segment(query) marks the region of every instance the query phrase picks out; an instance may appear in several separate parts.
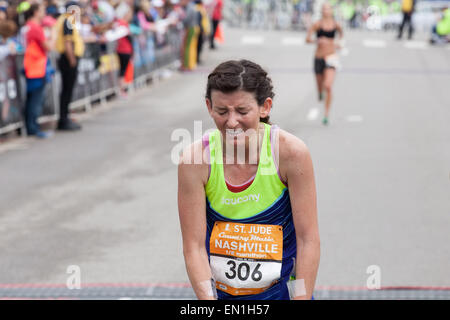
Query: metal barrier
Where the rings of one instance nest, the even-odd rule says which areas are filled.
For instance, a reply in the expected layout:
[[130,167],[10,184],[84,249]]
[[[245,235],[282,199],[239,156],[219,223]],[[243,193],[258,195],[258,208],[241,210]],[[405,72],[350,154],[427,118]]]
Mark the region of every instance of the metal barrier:
[[[103,45],[99,43],[87,43],[85,52],[78,65],[78,75],[73,92],[72,101],[69,107],[71,110],[80,108],[89,111],[94,103],[106,101],[107,97],[118,94],[119,78],[119,62],[116,52],[116,42],[110,42]],[[179,60],[179,53],[182,40],[180,30],[174,27],[163,34],[158,34],[151,32],[144,32],[139,35],[132,35],[134,54],[133,52],[134,80],[131,87],[142,87],[154,76],[155,72],[172,64]],[[26,97],[26,82],[21,70],[23,65],[23,55],[9,56],[0,62],[0,134],[23,128],[24,124],[23,116]],[[59,115],[59,94],[61,90],[61,76],[57,66],[58,55],[52,52],[49,57],[56,72],[51,83],[47,84],[42,116],[38,119],[39,123],[57,120]]]
[[19,78],[18,69],[16,66],[16,61],[13,56],[9,56],[0,62],[0,134],[20,128],[23,124],[22,119],[22,113],[23,105],[20,93]]

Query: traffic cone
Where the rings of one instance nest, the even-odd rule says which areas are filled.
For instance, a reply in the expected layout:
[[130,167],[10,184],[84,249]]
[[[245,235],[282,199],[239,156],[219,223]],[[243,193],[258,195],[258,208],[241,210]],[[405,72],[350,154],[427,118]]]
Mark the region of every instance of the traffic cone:
[[124,75],[124,81],[129,84],[130,83],[132,83],[134,79],[134,65],[132,60],[131,58],[128,64],[127,68]]
[[223,44],[224,42],[224,37],[222,28],[220,22],[217,27],[216,32],[214,36],[214,38],[218,43]]

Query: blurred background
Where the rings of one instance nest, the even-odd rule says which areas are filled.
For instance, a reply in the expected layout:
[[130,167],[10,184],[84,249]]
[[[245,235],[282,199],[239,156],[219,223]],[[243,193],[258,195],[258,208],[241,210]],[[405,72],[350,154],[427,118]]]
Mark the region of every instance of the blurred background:
[[[450,65],[450,1],[411,0],[329,1],[335,21],[343,27],[343,39],[336,39],[338,61],[328,125],[323,125],[324,101],[319,101],[313,65],[316,43],[306,43],[307,30],[322,17],[323,0],[204,0],[129,0],[29,1],[0,1],[0,299],[70,298],[75,299],[195,299],[185,271],[177,206],[177,164],[172,160],[179,144],[195,140],[214,125],[207,112],[204,100],[207,76],[221,61],[246,58],[262,65],[272,78],[276,95],[270,121],[305,141],[312,154],[316,177],[321,245],[321,258],[314,296],[318,299],[450,299]],[[200,123],[202,133],[195,129],[195,122]]]

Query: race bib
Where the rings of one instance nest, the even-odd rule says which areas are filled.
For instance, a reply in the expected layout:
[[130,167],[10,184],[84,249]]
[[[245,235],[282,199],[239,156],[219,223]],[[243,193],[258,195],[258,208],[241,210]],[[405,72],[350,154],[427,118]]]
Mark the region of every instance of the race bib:
[[268,288],[280,278],[281,274],[283,247],[283,234],[282,227],[277,225],[247,224],[219,221],[215,223],[210,239],[210,264],[213,275],[216,281],[216,288],[232,295],[242,295],[257,294],[262,292]]

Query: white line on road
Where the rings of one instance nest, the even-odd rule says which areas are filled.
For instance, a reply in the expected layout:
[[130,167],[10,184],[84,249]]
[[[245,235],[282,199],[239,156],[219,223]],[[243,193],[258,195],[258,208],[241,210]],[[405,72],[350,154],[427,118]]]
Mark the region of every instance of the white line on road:
[[350,115],[346,117],[346,120],[349,122],[361,122],[363,121],[363,117],[360,115]]
[[301,46],[305,44],[305,39],[300,37],[283,37],[281,43],[285,46]]
[[259,45],[264,43],[264,37],[260,36],[243,36],[241,39],[241,43],[245,45]]
[[376,48],[385,48],[387,45],[386,41],[377,39],[365,39],[364,41],[363,39],[363,44],[365,47]]
[[427,49],[428,47],[428,43],[424,41],[409,41],[404,43],[404,47],[410,49]]
[[316,119],[317,119],[317,118],[319,114],[319,109],[317,108],[313,108],[311,109],[310,109],[307,115],[307,120],[312,121]]
[[8,151],[15,150],[25,150],[29,148],[29,141],[31,140],[24,138],[19,138],[16,140],[12,140],[0,145],[0,154]]

